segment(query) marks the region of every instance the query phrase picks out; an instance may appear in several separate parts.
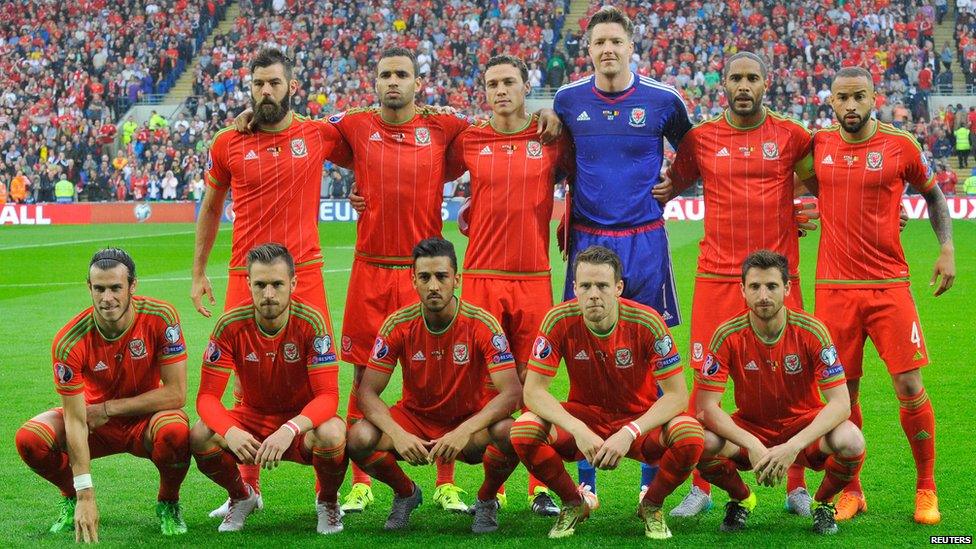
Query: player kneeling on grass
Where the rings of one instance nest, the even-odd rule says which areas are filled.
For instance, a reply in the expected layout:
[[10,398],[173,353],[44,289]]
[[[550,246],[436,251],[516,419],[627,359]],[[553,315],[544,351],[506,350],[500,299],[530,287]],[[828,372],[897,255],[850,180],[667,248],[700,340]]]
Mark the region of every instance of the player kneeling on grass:
[[152,461],[161,474],[156,512],[163,535],[183,534],[187,531],[179,503],[179,490],[189,468],[188,421],[182,409],[186,395],[186,352],[177,312],[169,303],[134,295],[137,283],[133,259],[122,249],[109,248],[96,253],[89,264],[88,280],[93,306],[79,314],[57,333],[52,348],[55,385],[64,405],[30,419],[16,432],[16,446],[24,462],[39,475],[59,488],[64,497],[59,518],[49,530],[53,533],[75,530],[76,541],[97,542],[99,521],[90,468],[91,459],[126,452]]
[[[825,326],[810,314],[783,305],[790,290],[788,263],[783,255],[764,250],[751,254],[742,266],[742,292],[749,310],[721,324],[710,341],[709,354],[694,379],[698,393],[696,405],[707,428],[705,450],[698,467],[702,477],[730,494],[721,531],[740,531],[756,504],[755,494],[744,484],[736,469],[755,471],[758,483],[768,486],[778,485],[794,462],[816,470],[825,470],[824,479],[814,497],[813,521],[815,533],[832,534],[837,532],[833,499],[860,469],[864,459],[864,435],[849,421],[850,403],[842,364]],[[730,415],[721,409],[722,395],[731,376],[737,411]]]
[[[694,418],[681,414],[687,405],[688,393],[673,338],[659,313],[648,307],[620,297],[624,287],[620,259],[611,249],[593,245],[577,255],[573,265],[576,298],[552,308],[543,322],[529,362],[523,398],[530,412],[522,415],[512,427],[512,443],[526,468],[560,496],[563,507],[548,537],[557,538],[573,535],[576,525],[586,519],[591,508],[566,471],[562,461],[576,461],[584,457],[599,469],[615,469],[624,456],[646,463],[659,463],[659,471],[637,507],[648,538],[665,539],[671,536],[662,512],[663,501],[690,475],[703,450],[703,428]],[[562,359],[566,361],[570,384],[568,403],[560,403],[547,391]]]
[[[258,494],[241,479],[237,463],[254,464],[273,470],[283,459],[313,466],[320,489],[317,496],[317,533],[326,534],[341,532],[343,527],[337,496],[348,463],[345,455],[344,422],[336,414],[338,402],[338,366],[332,335],[321,312],[292,296],[297,283],[293,258],[285,247],[271,243],[252,248],[247,255],[248,282],[254,302],[228,310],[218,321],[204,354],[200,389],[196,404],[201,420],[191,430],[190,447],[200,470],[229,493],[229,509],[217,531],[242,531],[247,516],[257,508]],[[242,394],[241,402],[228,411],[220,401],[232,371],[239,377]]]
[[[485,477],[474,505],[473,533],[496,531],[498,503],[495,495],[519,463],[509,439],[511,416],[517,405],[521,388],[512,354],[498,321],[485,311],[456,298],[454,292],[460,281],[454,244],[440,238],[428,238],[413,248],[412,281],[421,301],[391,314],[382,325],[358,390],[359,404],[366,418],[349,429],[349,455],[366,473],[392,487],[396,495],[385,528],[391,531],[407,527],[410,513],[423,502],[421,491],[395,461],[400,458],[414,465],[456,460],[483,464]],[[399,360],[403,383],[402,399],[391,408],[379,396],[387,385]],[[488,376],[499,393],[483,406]]]

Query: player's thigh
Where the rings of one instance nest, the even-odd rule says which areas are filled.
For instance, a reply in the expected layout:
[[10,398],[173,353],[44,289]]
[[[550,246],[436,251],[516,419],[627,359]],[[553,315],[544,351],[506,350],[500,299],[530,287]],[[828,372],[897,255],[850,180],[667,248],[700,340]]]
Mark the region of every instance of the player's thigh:
[[161,429],[173,424],[181,424],[186,428],[188,425],[188,418],[184,411],[175,409],[173,410],[165,410],[154,413],[150,416],[146,426],[143,430],[141,436],[142,443],[147,452],[151,452],[154,443]]
[[866,329],[876,347],[890,374],[894,375],[903,373],[926,366],[929,362],[927,351],[917,310],[909,286],[873,290],[874,298],[867,306]]
[[710,342],[716,330],[720,325],[745,309],[745,305],[739,282],[735,280],[715,280],[697,277],[695,281],[692,305],[691,322],[691,338],[690,367],[695,371],[701,371]]
[[508,315],[508,324],[505,328],[509,338],[513,354],[518,364],[527,364],[537,334],[545,317],[553,307],[551,278],[547,277],[535,279],[516,280],[515,291],[512,302],[512,309]]
[[[38,423],[47,427],[54,436],[52,443],[55,448],[66,449],[66,437],[63,410],[60,408],[55,408],[40,413],[31,418],[24,425],[29,428],[29,423]],[[50,433],[43,433],[42,437],[46,439]]]
[[623,297],[627,298],[654,308],[660,314],[667,325],[672,327],[680,323],[680,313],[678,309],[677,294],[666,230],[661,228],[642,232],[629,237],[619,239],[620,256],[623,269],[624,286]]
[[387,317],[399,308],[401,287],[405,284],[401,279],[409,280],[409,269],[398,269],[382,267],[359,260],[354,260],[347,295],[347,305],[344,311],[342,330],[342,361],[354,364],[366,364],[379,329]]
[[862,305],[865,300],[871,297],[865,293],[871,290],[825,288],[817,287],[815,291],[815,316],[827,327],[838,353],[839,358],[844,368],[846,377],[850,380],[862,378],[863,349],[867,333],[864,322]]

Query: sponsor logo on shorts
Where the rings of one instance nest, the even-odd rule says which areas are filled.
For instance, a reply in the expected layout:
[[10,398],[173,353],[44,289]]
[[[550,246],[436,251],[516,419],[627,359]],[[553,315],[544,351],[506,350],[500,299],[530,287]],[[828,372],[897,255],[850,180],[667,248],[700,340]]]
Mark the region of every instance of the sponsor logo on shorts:
[[165,332],[165,336],[166,340],[173,344],[179,343],[181,332],[180,326],[178,324],[167,326]]
[[703,358],[704,353],[703,352],[703,347],[702,343],[698,342],[694,342],[692,354],[693,354],[693,359],[700,362]]
[[142,339],[133,339],[128,345],[130,352],[131,357],[134,359],[141,358],[147,355],[147,351],[145,343]]
[[532,140],[527,143],[527,158],[541,158],[543,155],[543,148],[540,142]]
[[349,352],[352,348],[353,344],[352,340],[350,336],[343,335],[341,339],[341,344],[343,352]]
[[211,363],[215,363],[219,360],[221,356],[221,352],[219,347],[214,340],[210,340],[208,344],[204,357],[207,362]]
[[300,356],[298,348],[296,344],[291,342],[286,342],[283,347],[283,355],[286,362],[295,362],[299,360]]
[[381,360],[387,356],[389,352],[389,348],[382,337],[377,337],[376,341],[373,348],[373,358],[377,360]]
[[463,343],[459,343],[454,345],[452,354],[454,362],[459,365],[467,364],[470,360],[469,352],[467,344]]
[[60,384],[64,384],[69,383],[73,379],[74,375],[73,370],[66,364],[60,362],[56,362],[54,366],[55,374]]
[[538,360],[546,360],[552,353],[552,347],[548,340],[542,336],[538,336],[533,347],[533,357]]
[[630,368],[633,364],[633,358],[631,350],[627,348],[624,348],[616,350],[615,355],[616,363],[616,367],[622,369],[626,368]]
[[422,146],[428,145],[431,143],[431,139],[430,130],[425,127],[419,127],[415,129],[415,144]]
[[709,353],[705,359],[701,369],[703,376],[708,377],[714,376],[718,373],[719,369],[719,364],[717,360],[713,354]]
[[836,350],[835,346],[831,345],[820,352],[820,358],[823,363],[828,366],[833,366],[837,362],[838,358],[838,354]]
[[796,374],[801,372],[802,370],[800,359],[797,355],[793,354],[784,356],[784,368],[787,374]]
[[324,336],[316,337],[313,341],[313,348],[317,354],[327,354],[332,348],[332,338],[328,335],[322,335]]
[[507,339],[504,334],[494,334],[491,339],[491,343],[494,348],[499,352],[504,352],[509,349],[509,345]]
[[662,357],[666,357],[672,352],[673,348],[673,343],[672,339],[669,335],[665,335],[655,341],[654,345],[654,349],[657,354]]

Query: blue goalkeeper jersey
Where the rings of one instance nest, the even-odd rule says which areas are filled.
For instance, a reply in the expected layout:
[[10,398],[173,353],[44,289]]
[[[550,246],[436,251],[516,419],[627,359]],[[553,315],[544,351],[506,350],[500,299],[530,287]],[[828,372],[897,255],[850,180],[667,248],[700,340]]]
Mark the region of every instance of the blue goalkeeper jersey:
[[664,137],[674,149],[692,126],[683,99],[675,89],[650,78],[631,73],[634,80],[628,90],[611,94],[597,90],[594,75],[566,85],[557,91],[554,100],[554,109],[570,133],[575,146],[576,176],[572,199],[572,218],[574,222],[598,227],[615,228],[635,227],[656,221],[662,217],[662,208],[651,195],[651,189],[658,181],[664,157]]

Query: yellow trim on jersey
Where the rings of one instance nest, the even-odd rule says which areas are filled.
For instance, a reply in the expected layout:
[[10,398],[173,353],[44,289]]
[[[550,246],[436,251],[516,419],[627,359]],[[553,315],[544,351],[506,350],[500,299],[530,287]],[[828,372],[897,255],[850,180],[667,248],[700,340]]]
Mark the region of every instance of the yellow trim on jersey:
[[751,126],[739,126],[733,123],[730,114],[732,109],[726,109],[724,112],[724,116],[727,123],[734,129],[741,131],[747,131],[758,128],[764,124],[767,118],[768,110],[766,107],[763,107],[763,116],[759,122]]
[[840,136],[843,140],[845,142],[849,144],[860,144],[868,141],[876,135],[880,127],[881,123],[875,119],[871,119],[874,123],[874,127],[868,136],[862,139],[858,140],[851,140],[846,137],[844,131],[840,131]]

